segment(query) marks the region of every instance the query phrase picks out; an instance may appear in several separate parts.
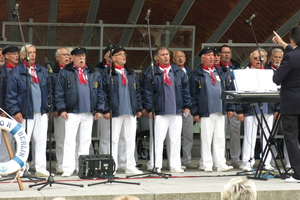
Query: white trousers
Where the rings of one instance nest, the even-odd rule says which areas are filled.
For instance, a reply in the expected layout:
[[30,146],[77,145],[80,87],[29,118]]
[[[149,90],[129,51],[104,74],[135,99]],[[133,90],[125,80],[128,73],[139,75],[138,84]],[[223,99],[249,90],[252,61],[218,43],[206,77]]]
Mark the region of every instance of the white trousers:
[[127,169],[131,169],[135,167],[136,165],[134,154],[135,149],[136,129],[136,117],[132,115],[120,115],[122,116],[112,118],[112,155],[114,159],[116,166],[116,170],[118,169],[119,165],[118,160],[119,144],[119,140],[122,134],[125,139],[125,146],[126,150],[125,153],[126,163],[126,167]]
[[203,163],[199,163],[205,168],[212,168],[213,164],[213,159],[214,157],[215,166],[218,167],[223,167],[226,165],[225,152],[225,116],[221,113],[213,113],[206,117],[201,117],[200,125],[201,127],[201,155]]
[[54,117],[54,129],[55,143],[57,164],[56,165],[56,170],[62,170],[63,154],[64,148],[65,130],[65,121],[62,117],[58,116],[59,117]]
[[[34,113],[33,118],[34,119],[28,119],[27,122],[27,134],[30,142],[31,138],[34,142],[34,148],[32,149],[34,152],[34,163],[36,171],[42,171],[46,170],[46,155],[47,137],[48,123],[48,119],[47,114],[40,115],[42,114],[40,113]],[[23,120],[22,126],[23,126],[25,130],[26,125],[26,120]]]
[[[99,148],[100,154],[109,154],[110,146],[110,121],[103,118],[101,118],[99,119],[100,139],[100,146]],[[121,132],[119,140],[118,158],[118,162],[119,168],[126,168],[126,148],[124,134],[122,134],[123,132],[124,131],[122,127]]]
[[189,115],[186,117],[182,115],[182,156],[181,161],[183,165],[186,165],[191,163],[191,157],[192,159],[191,152],[193,145],[193,116],[191,115]]
[[[76,170],[78,170],[78,165],[76,165],[79,155],[89,155],[89,150],[91,142],[92,133],[93,117],[92,113],[68,113],[69,119],[65,121],[65,138],[64,142],[63,161],[63,171],[66,173],[72,173]],[[78,137],[78,142],[77,153],[76,151],[76,137]]]
[[[242,154],[242,158],[243,164],[246,164],[251,158],[251,166],[253,166],[255,162],[254,155],[257,133],[258,124],[256,116],[246,116],[244,122],[244,137]],[[273,115],[271,115],[265,114],[265,116],[267,123],[271,130],[273,123]],[[269,165],[271,161],[272,157],[271,153],[270,151],[265,162],[265,165]],[[266,126],[264,122],[263,123],[263,128],[266,138],[269,138],[269,133]],[[263,151],[266,145],[266,141],[262,134],[261,133],[262,147],[262,151]],[[260,120],[261,119],[261,115],[259,114],[258,116]]]
[[[164,140],[166,139],[168,140],[170,145],[169,150],[170,148],[169,155],[169,161],[170,169],[180,169],[181,165],[180,151],[181,145],[181,135],[182,123],[182,119],[181,115],[157,115],[155,121],[154,133],[155,135],[155,165],[158,169],[162,168]],[[153,166],[153,156],[150,156],[151,162]],[[151,137],[149,138],[153,137],[151,132],[150,131]],[[153,154],[152,151],[151,154]]]

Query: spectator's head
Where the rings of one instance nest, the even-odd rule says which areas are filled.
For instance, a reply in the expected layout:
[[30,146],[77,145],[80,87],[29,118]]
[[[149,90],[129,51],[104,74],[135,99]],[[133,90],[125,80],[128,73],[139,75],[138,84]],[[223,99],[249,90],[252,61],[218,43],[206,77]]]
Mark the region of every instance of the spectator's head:
[[114,200],[141,200],[137,197],[133,196],[119,196],[113,199]]
[[221,200],[256,200],[257,198],[257,193],[255,183],[245,178],[241,178],[239,177],[237,178],[231,179],[224,187],[221,193]]

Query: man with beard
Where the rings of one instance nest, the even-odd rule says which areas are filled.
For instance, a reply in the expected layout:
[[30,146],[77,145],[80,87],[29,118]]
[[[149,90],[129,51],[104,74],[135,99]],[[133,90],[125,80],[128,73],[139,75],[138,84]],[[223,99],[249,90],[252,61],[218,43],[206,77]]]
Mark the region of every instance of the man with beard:
[[[80,155],[88,155],[91,142],[93,120],[97,120],[102,117],[106,97],[102,89],[102,80],[100,74],[92,67],[86,65],[86,48],[78,47],[71,51],[72,59],[72,63],[67,65],[59,72],[55,90],[55,97],[56,107],[60,116],[65,120],[65,133],[63,157],[63,162],[62,166],[63,172],[62,176],[67,177],[71,176],[75,170],[78,171],[78,166],[76,166],[76,161]],[[78,136],[78,148],[76,148],[76,139]]]
[[281,61],[282,61],[284,53],[283,52],[280,48],[274,48],[272,51],[270,58],[271,60],[269,64],[264,68],[269,69],[274,69],[272,70],[276,71],[280,65]]

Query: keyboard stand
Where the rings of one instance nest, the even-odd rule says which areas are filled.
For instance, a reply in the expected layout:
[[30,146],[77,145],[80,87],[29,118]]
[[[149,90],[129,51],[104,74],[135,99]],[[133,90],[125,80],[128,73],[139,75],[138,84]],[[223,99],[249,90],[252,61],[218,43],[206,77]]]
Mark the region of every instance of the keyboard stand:
[[[280,117],[275,119],[271,130],[269,126],[266,119],[263,113],[262,107],[262,103],[258,103],[259,111],[261,113],[257,113],[256,108],[255,110],[255,105],[251,105],[252,108],[254,112],[258,122],[258,126],[261,131],[261,134],[266,141],[266,145],[262,152],[262,155],[256,171],[254,175],[254,177],[248,177],[248,178],[260,180],[267,180],[267,178],[261,177],[264,165],[266,160],[269,153],[271,153],[272,157],[273,158],[281,179],[285,179],[287,171],[283,162],[282,158],[282,154],[276,142],[275,137],[279,129],[280,121]],[[274,146],[276,149],[278,153],[279,160],[281,163],[283,167],[284,171],[283,170],[284,173],[281,172],[279,165],[277,161],[274,153],[271,147]],[[269,137],[268,139],[264,131],[263,126],[266,126],[267,130],[269,133]],[[261,119],[259,119],[259,114],[261,114]]]

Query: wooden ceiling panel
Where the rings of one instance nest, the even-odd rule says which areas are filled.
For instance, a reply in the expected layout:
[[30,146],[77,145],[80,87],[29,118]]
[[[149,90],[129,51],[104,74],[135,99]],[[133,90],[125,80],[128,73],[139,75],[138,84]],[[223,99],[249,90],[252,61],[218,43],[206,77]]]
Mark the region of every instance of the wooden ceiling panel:
[[65,23],[85,23],[87,19],[87,16],[90,4],[90,0],[62,0],[64,1],[59,1],[58,16],[58,22]]

